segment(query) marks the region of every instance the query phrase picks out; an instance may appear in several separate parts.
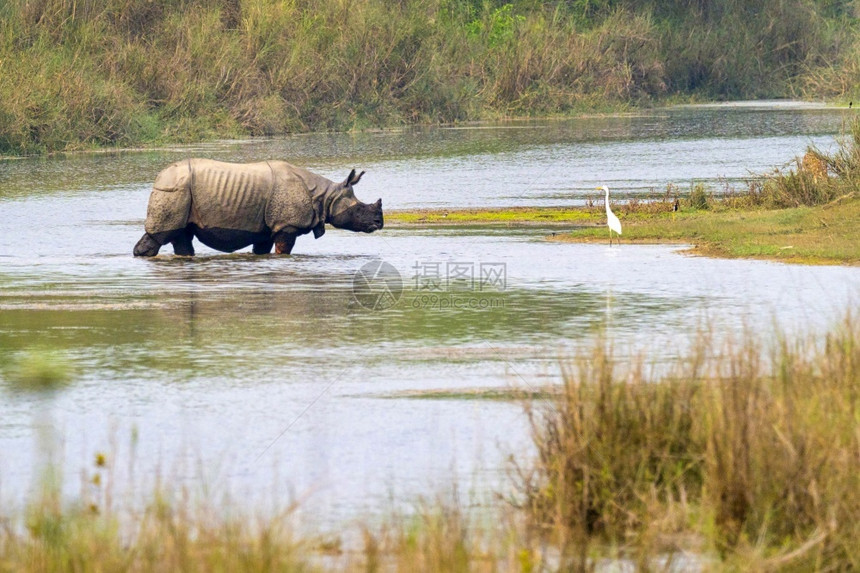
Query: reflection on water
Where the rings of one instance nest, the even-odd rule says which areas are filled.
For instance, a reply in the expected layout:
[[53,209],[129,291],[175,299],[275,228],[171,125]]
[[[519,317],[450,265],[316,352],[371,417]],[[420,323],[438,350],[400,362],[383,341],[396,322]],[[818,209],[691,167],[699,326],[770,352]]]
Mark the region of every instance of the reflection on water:
[[[355,165],[370,171],[356,192],[361,197],[379,196],[390,207],[484,204],[563,204],[581,200],[598,181],[634,194],[664,182],[737,177],[790,160],[810,141],[829,141],[840,127],[843,112],[829,110],[683,109],[636,116],[557,122],[526,122],[495,127],[303,136],[274,140],[220,143],[180,149],[0,162],[0,365],[31,349],[60,349],[76,364],[76,383],[50,397],[0,388],[0,503],[33,485],[40,420],[51,419],[63,451],[68,476],[133,429],[139,437],[133,448],[118,440],[120,457],[135,457],[138,484],[169,470],[182,482],[221,486],[262,497],[272,489],[308,496],[303,505],[320,521],[329,523],[403,502],[454,483],[481,491],[501,483],[506,452],[529,450],[525,425],[519,405],[500,402],[387,398],[402,391],[545,385],[559,382],[559,362],[606,336],[622,358],[642,349],[655,361],[672,360],[702,325],[727,334],[750,328],[769,336],[774,324],[797,332],[823,329],[859,299],[859,269],[805,267],[687,257],[666,246],[569,245],[544,241],[539,228],[510,233],[477,229],[466,232],[391,230],[363,236],[331,229],[320,241],[303,236],[290,257],[217,254],[204,247],[194,260],[162,255],[151,261],[132,258],[131,249],[141,232],[150,181],[165,163],[190,154],[237,160],[284,157],[334,176]],[[353,277],[364,264],[382,259],[399,271],[404,289],[396,305],[369,312],[353,296]],[[483,283],[484,268],[503,269],[502,282]]]
[[[434,294],[407,289],[396,306],[382,311],[369,311],[356,302],[351,286],[334,281],[326,286],[312,277],[299,288],[278,290],[276,276],[268,288],[243,286],[234,289],[176,290],[164,296],[122,300],[119,296],[94,302],[90,296],[4,296],[0,347],[11,350],[28,348],[37,337],[39,344],[68,351],[86,368],[105,370],[99,375],[120,378],[132,375],[147,379],[195,375],[255,378],[259,363],[288,362],[292,365],[323,366],[332,347],[356,365],[387,363],[396,371],[406,362],[439,358],[426,352],[427,348],[455,348],[473,344],[555,346],[556,341],[585,338],[605,326],[607,295],[588,289],[565,292],[517,288],[494,291],[445,291]],[[632,293],[616,300],[612,310],[614,319],[626,324],[647,316],[662,316],[678,310],[681,302]],[[194,353],[207,355],[206,364],[188,357]],[[505,358],[488,351],[482,359]]]

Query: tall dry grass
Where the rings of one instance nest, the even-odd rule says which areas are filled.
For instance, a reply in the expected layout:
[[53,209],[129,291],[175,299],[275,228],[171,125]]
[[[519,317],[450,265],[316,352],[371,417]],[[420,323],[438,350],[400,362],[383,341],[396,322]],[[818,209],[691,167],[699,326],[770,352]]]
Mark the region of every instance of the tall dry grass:
[[30,510],[24,532],[17,532],[8,526],[0,535],[0,569],[10,571],[267,571],[275,570],[308,571],[320,569],[308,561],[308,541],[298,539],[280,520],[226,519],[221,514],[213,515],[208,511],[192,514],[179,512],[172,506],[162,503],[148,508],[131,531],[120,523],[91,513],[87,510],[60,509],[48,503]]
[[[156,491],[143,509],[132,509],[140,500],[121,499],[107,503],[104,493],[72,503],[62,502],[56,486],[31,503],[22,515],[0,515],[0,571],[298,571],[485,571],[538,570],[544,564],[553,562],[536,537],[529,538],[506,507],[492,509],[492,523],[473,515],[457,502],[439,500],[418,505],[413,512],[389,518],[386,523],[360,524],[317,535],[296,527],[292,507],[278,514],[252,515],[245,507],[230,505],[205,497],[198,501],[186,490],[175,496]],[[90,478],[91,484],[110,472],[94,472]]]
[[326,2],[321,0],[10,0],[0,5],[0,153],[22,154],[97,146],[124,146],[163,140],[196,140],[214,136],[265,135],[320,129],[346,129],[412,123],[433,123],[539,114],[543,115],[642,104],[679,94],[706,97],[745,97],[791,95],[803,76],[819,73],[835,60],[851,64],[853,19],[843,11],[822,9],[825,2],[810,0],[772,0],[754,5],[736,0],[713,3],[622,1],[548,3],[463,0]]
[[813,147],[809,148],[803,158],[797,158],[793,163],[794,167],[786,170],[776,169],[771,173],[751,182],[748,197],[753,203],[772,208],[780,208],[821,205],[856,193],[860,182],[860,119],[852,118],[841,135],[836,150],[831,153],[826,153]]
[[565,391],[558,403],[529,409],[538,460],[535,468],[522,479],[527,509],[535,522],[566,548],[567,559],[583,567],[594,548],[609,544],[647,560],[684,549],[755,569],[833,570],[858,567],[860,558],[860,434],[856,431],[860,412],[860,326],[853,317],[822,339],[794,345],[784,340],[768,353],[752,334],[739,343],[715,349],[702,344],[668,376],[650,377],[640,363],[621,369],[604,345],[573,365],[565,374]]

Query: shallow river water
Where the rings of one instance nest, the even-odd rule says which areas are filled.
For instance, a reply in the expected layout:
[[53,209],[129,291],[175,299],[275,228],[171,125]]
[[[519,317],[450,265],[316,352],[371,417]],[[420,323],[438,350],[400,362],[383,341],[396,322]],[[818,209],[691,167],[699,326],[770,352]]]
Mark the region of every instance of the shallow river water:
[[[462,399],[453,392],[481,388],[535,388],[560,382],[560,362],[606,338],[622,358],[641,351],[652,362],[672,361],[703,327],[730,337],[747,330],[769,339],[778,327],[798,334],[825,330],[860,301],[860,269],[690,257],[671,246],[579,245],[545,241],[548,230],[504,231],[489,229],[386,229],[368,236],[329,229],[323,238],[301,237],[290,257],[216,253],[199,245],[196,259],[174,258],[168,246],[156,260],[133,259],[130,249],[141,235],[151,181],[163,166],[185,156],[203,156],[236,161],[283,158],[340,181],[352,167],[368,170],[355,192],[366,201],[382,197],[385,208],[576,204],[597,196],[594,187],[606,183],[621,198],[699,181],[720,186],[786,164],[811,144],[830,147],[846,119],[844,110],[774,104],[749,107],[674,108],[635,116],[373,133],[312,135],[144,151],[0,161],[0,366],[46,350],[69,361],[75,374],[71,386],[46,394],[29,392],[0,383],[0,503],[16,505],[29,493],[46,455],[59,462],[69,494],[80,491],[80,472],[102,451],[116,460],[116,486],[146,490],[161,477],[203,491],[227,492],[254,505],[297,499],[312,522],[325,525],[386,511],[454,487],[478,496],[506,486],[506,456],[529,453],[527,425],[519,403]],[[368,298],[354,286],[385,262],[396,300]],[[450,398],[416,399],[413,394],[434,390],[452,391]]]

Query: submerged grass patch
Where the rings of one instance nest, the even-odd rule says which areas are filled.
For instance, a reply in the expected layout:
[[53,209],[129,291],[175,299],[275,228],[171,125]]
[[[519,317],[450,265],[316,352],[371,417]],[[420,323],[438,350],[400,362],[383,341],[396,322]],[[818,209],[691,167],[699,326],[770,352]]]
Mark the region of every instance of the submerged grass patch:
[[599,215],[588,210],[571,208],[511,207],[513,208],[461,209],[425,209],[413,211],[397,211],[386,213],[386,224],[397,226],[446,225],[529,225],[552,224],[593,224],[597,222]]
[[38,349],[31,349],[14,354],[5,365],[0,362],[0,375],[11,389],[19,391],[28,391],[37,392],[55,390],[63,387],[70,383],[75,375],[74,370],[65,355],[56,350]]
[[405,391],[383,396],[389,398],[427,399],[434,400],[484,400],[507,401],[522,401],[543,400],[557,397],[559,393],[557,388],[549,387],[541,389],[499,388],[475,388],[471,389],[449,390],[441,389],[435,390]]

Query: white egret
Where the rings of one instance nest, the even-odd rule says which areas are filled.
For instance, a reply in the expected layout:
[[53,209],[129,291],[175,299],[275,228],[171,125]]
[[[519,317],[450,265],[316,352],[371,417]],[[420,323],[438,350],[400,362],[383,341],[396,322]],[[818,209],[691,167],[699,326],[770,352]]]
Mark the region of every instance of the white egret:
[[609,228],[610,242],[610,247],[612,243],[612,231],[615,231],[618,235],[622,235],[622,229],[620,221],[616,215],[611,210],[609,202],[609,189],[605,186],[597,188],[605,192],[605,206],[607,217],[607,224]]

